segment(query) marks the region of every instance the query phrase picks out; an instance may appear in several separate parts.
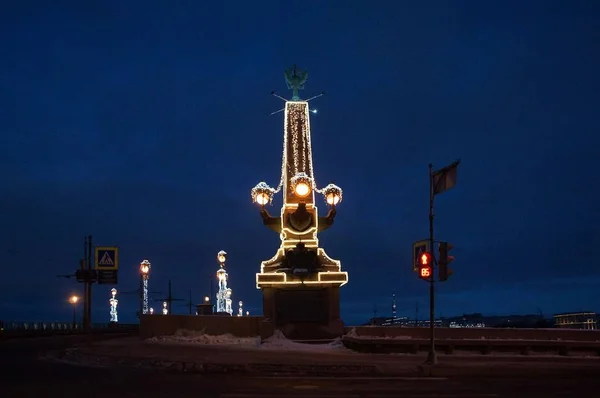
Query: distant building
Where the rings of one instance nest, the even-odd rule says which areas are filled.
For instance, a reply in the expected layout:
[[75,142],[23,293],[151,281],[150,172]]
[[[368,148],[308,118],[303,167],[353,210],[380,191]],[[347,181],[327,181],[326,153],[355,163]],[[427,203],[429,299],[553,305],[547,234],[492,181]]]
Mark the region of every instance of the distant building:
[[[519,315],[497,316],[486,316],[479,313],[473,313],[455,317],[442,317],[435,320],[435,327],[466,328],[482,328],[486,327],[499,328],[549,328],[553,327],[552,320],[544,318],[543,315]],[[429,327],[429,320],[417,320],[406,317],[377,317],[372,319],[365,325],[382,326],[409,327]]]
[[597,320],[597,315],[595,312],[585,311],[584,312],[568,313],[558,314],[554,315],[555,327],[559,328],[572,329],[579,329],[594,330],[598,329]]
[[[407,317],[375,317],[377,318],[372,318],[364,325],[379,326],[384,326],[407,327],[429,327],[429,320],[418,320],[410,319]],[[436,327],[441,327],[445,326],[441,319],[436,319],[434,323]]]
[[491,316],[486,316],[479,313],[472,314],[465,314],[459,317],[445,318],[444,321],[445,326],[453,328],[474,328],[481,327],[504,328],[545,328],[552,327],[552,323],[541,315],[513,315]]

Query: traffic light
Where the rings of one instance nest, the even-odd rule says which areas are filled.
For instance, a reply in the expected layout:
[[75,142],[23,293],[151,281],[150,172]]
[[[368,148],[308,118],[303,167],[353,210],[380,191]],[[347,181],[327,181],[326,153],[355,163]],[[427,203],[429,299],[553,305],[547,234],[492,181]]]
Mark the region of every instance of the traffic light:
[[430,253],[429,240],[422,240],[413,243],[413,272],[419,272],[420,266],[420,255],[423,253]]
[[422,279],[429,280],[432,276],[432,268],[431,264],[432,258],[430,252],[422,252],[418,258],[419,268],[419,277]]
[[439,281],[446,281],[449,276],[453,274],[453,270],[447,267],[454,260],[454,256],[449,255],[450,250],[453,248],[453,245],[447,242],[440,242],[439,247],[438,267],[439,277]]

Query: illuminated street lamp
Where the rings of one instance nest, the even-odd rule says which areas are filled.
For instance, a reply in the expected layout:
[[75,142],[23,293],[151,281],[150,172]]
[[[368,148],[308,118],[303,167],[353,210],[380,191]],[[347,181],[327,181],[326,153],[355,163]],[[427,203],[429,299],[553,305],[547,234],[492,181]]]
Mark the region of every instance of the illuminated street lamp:
[[76,327],[76,306],[79,301],[79,297],[77,295],[73,295],[69,297],[69,302],[72,304],[73,308],[73,315],[72,328],[75,329]]
[[151,306],[149,309],[149,313],[151,316],[154,312],[154,310]]
[[148,275],[148,274],[150,270],[151,264],[148,260],[143,260],[140,264],[140,271],[142,275]]
[[273,197],[276,192],[264,182],[259,182],[251,191],[251,195],[253,202],[257,203],[263,207],[267,204],[271,202]]
[[313,180],[307,174],[303,172],[298,172],[291,178],[290,182],[294,192],[297,196],[301,198],[305,198],[311,193],[313,184]]
[[205,296],[204,298],[204,302],[207,303],[209,303],[210,299],[209,296]]
[[332,207],[337,206],[341,202],[343,193],[340,187],[334,184],[330,183],[323,190],[323,195],[328,205]]
[[227,253],[224,251],[222,250],[217,253],[217,257],[219,264],[225,265],[224,264],[226,260]]
[[227,313],[232,316],[231,302],[232,303],[231,297],[232,293],[231,289],[227,287],[228,274],[225,268],[225,264],[227,253],[222,250],[217,253],[217,258],[220,267],[216,274],[217,275],[218,285],[219,289],[216,295],[217,302],[216,309],[217,313]]
[[145,259],[140,264],[139,270],[140,272],[140,305],[140,314],[148,314],[149,311],[148,306],[149,306],[148,301],[148,284],[149,274],[151,267],[151,263]]

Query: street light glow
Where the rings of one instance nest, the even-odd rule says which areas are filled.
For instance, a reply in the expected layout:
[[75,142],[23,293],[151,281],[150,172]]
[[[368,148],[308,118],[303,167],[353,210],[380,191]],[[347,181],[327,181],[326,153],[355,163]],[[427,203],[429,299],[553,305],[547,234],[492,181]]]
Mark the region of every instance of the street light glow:
[[255,200],[259,205],[263,206],[269,203],[270,199],[269,195],[266,193],[258,193]]
[[140,271],[143,275],[147,275],[149,272],[151,264],[150,263],[148,260],[143,260],[140,264]]
[[224,264],[226,260],[227,253],[224,251],[222,250],[217,253],[217,258],[220,264]]
[[310,192],[310,188],[308,184],[304,182],[299,182],[295,187],[295,192],[298,196],[302,197],[306,197]]

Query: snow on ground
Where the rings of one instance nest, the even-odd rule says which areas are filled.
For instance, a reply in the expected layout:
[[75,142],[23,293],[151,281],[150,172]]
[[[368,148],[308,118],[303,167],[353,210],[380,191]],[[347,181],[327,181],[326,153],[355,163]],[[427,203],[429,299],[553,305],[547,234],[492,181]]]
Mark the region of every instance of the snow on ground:
[[327,344],[310,344],[294,342],[286,338],[280,330],[276,330],[273,335],[265,340],[260,347],[262,349],[270,349],[296,351],[317,351],[321,352],[324,351],[339,350],[337,351],[347,350],[339,338]]
[[325,344],[308,344],[295,342],[286,338],[280,330],[276,330],[273,335],[261,343],[260,337],[243,338],[232,336],[231,334],[217,335],[208,335],[201,331],[178,330],[174,335],[155,337],[146,340],[146,342],[155,344],[166,343],[170,344],[201,345],[232,346],[248,348],[254,348],[273,350],[300,351],[340,351],[344,350],[349,351],[343,345],[341,339],[337,339],[332,342]]
[[145,341],[149,343],[170,343],[198,345],[225,345],[229,346],[231,345],[247,347],[255,347],[260,345],[260,337],[250,337],[244,338],[236,337],[230,334],[216,335],[208,335],[201,331],[192,331],[183,329],[179,329],[174,335],[153,337]]

